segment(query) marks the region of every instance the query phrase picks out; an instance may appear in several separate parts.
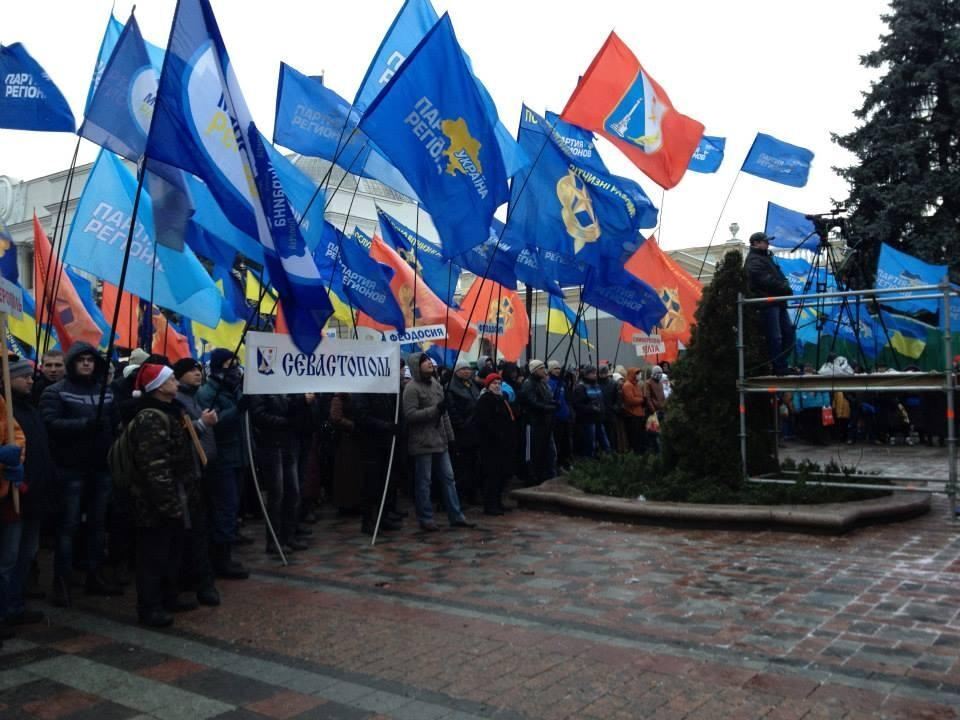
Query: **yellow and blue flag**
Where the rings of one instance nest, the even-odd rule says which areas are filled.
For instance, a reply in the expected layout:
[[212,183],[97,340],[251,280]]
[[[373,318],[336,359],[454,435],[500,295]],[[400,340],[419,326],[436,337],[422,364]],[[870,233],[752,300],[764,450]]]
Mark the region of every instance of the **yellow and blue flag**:
[[509,198],[507,166],[498,142],[495,122],[490,116],[477,84],[466,63],[449,18],[446,14],[424,37],[368,107],[359,125],[404,175],[430,213],[440,238],[443,257],[453,258],[486,241],[494,211]]
[[588,329],[582,317],[578,319],[576,315],[563,299],[550,295],[548,312],[547,331],[552,334],[571,335],[574,331],[582,340],[589,340],[589,335]]
[[920,321],[901,315],[881,311],[883,323],[889,336],[889,345],[898,353],[912,359],[918,359],[923,353],[926,346],[928,333],[936,329]]

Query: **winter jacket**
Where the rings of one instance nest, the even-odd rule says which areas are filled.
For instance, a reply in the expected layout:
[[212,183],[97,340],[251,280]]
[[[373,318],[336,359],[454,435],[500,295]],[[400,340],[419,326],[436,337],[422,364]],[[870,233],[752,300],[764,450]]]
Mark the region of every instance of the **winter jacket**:
[[[41,397],[40,410],[48,429],[51,453],[58,467],[88,470],[107,470],[106,455],[119,429],[120,420],[112,391],[108,386],[99,423],[95,424],[101,391],[101,384],[107,369],[107,363],[90,344],[77,342],[72,345],[65,358],[66,377],[46,389]],[[94,374],[90,377],[82,378],[76,374],[77,358],[86,352],[96,357]]]
[[555,419],[562,422],[570,420],[572,415],[570,405],[567,400],[567,392],[566,385],[562,377],[557,377],[550,375],[547,380],[554,402],[557,406],[554,415]]
[[238,468],[244,464],[244,454],[246,450],[244,444],[243,414],[239,408],[241,393],[239,389],[231,389],[225,386],[222,379],[218,377],[211,377],[199,389],[196,396],[197,402],[202,409],[215,409],[218,415],[218,422],[214,428],[214,435],[217,446],[217,462],[226,467]]
[[644,395],[648,408],[649,412],[659,412],[664,409],[666,400],[663,387],[661,382],[657,382],[651,378],[646,380],[644,387]]
[[134,522],[137,527],[161,527],[173,524],[188,528],[192,526],[192,517],[200,510],[199,487],[199,462],[190,437],[184,425],[184,408],[175,400],[170,403],[163,403],[149,397],[141,397],[139,409],[128,429],[135,453],[138,470],[131,485]]
[[208,427],[201,419],[203,410],[197,401],[199,386],[192,386],[180,384],[176,399],[183,406],[184,410],[190,418],[208,462],[215,460],[217,453],[217,445],[213,426]]
[[472,378],[465,380],[454,376],[449,385],[446,392],[447,407],[452,427],[457,438],[458,446],[475,446],[478,441],[473,425],[474,415],[477,403],[480,396],[480,390]]
[[523,383],[520,390],[520,398],[519,402],[522,408],[524,420],[531,425],[538,426],[546,426],[552,424],[552,420],[557,407],[550,388],[546,380],[540,380],[533,376],[529,376]]
[[395,411],[395,404],[397,400],[394,395],[384,394],[356,394],[351,397],[355,431],[361,434],[363,442],[382,449],[391,447],[392,438],[396,435]]
[[298,452],[303,429],[309,421],[309,409],[302,394],[276,395],[254,395],[250,401],[250,414],[257,448],[277,448],[292,452]]
[[774,259],[771,252],[754,248],[749,251],[744,267],[747,273],[749,286],[751,295],[755,297],[772,297],[793,295],[788,281]]
[[623,384],[622,390],[623,406],[624,413],[629,416],[638,417],[645,417],[646,413],[646,402],[644,396],[644,390],[643,386],[639,384],[637,380],[639,373],[639,368],[630,368],[627,373],[627,378]]
[[598,384],[601,390],[604,404],[604,411],[603,422],[612,421],[616,417],[618,408],[621,406],[620,388],[617,382],[609,378],[598,380]]
[[413,379],[404,389],[402,402],[403,414],[406,422],[408,449],[409,455],[421,455],[445,452],[455,437],[449,415],[445,412],[441,414],[438,407],[444,399],[444,389],[434,376],[427,382],[422,381],[420,373],[420,354],[411,355],[408,365]]
[[24,481],[28,486],[28,492],[21,497],[21,516],[26,519],[42,519],[49,509],[50,496],[56,479],[56,469],[50,453],[47,429],[39,409],[34,406],[30,395],[13,395],[13,401],[15,421],[22,429],[26,443],[24,466],[25,475]]
[[481,446],[482,452],[506,453],[512,457],[516,436],[516,420],[510,407],[505,397],[485,390],[478,400],[475,417],[475,426],[478,436],[482,439]]
[[[16,513],[13,504],[11,486],[10,482],[4,477],[5,473],[4,467],[0,465],[0,523],[7,524],[19,522],[20,518]],[[25,434],[15,418],[14,423],[14,443],[21,449],[19,462],[24,463],[26,456],[25,448],[26,442]],[[7,444],[6,406],[1,393],[0,395],[0,444]],[[23,488],[21,495],[26,494],[27,488]]]
[[575,422],[579,424],[594,424],[602,422],[604,417],[604,405],[602,389],[597,382],[581,382],[575,387],[572,400]]

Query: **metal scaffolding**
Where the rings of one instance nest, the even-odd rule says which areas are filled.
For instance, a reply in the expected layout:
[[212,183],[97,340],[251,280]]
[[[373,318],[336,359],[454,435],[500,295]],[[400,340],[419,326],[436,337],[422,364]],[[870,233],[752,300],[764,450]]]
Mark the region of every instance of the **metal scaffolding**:
[[[946,494],[950,501],[951,517],[956,518],[957,502],[957,442],[955,424],[955,399],[956,375],[953,368],[951,328],[949,307],[951,296],[960,296],[947,282],[939,285],[918,286],[907,292],[900,288],[826,292],[791,296],[746,298],[738,293],[737,328],[739,414],[739,436],[743,478],[747,482],[778,484],[795,484],[797,480],[783,477],[751,476],[749,472],[747,450],[746,400],[748,393],[775,394],[782,391],[915,392],[944,392],[946,396],[946,416],[948,460],[948,479],[942,489],[928,487],[928,478],[877,476],[899,484],[894,488],[902,491]],[[944,346],[944,372],[892,372],[846,375],[821,375],[745,377],[744,305],[767,305],[771,303],[853,297],[892,302],[922,298],[935,298],[942,301],[942,330]],[[810,485],[865,489],[891,489],[889,485],[851,483],[848,476],[824,474],[828,478],[846,478],[847,482],[831,479],[808,481]]]

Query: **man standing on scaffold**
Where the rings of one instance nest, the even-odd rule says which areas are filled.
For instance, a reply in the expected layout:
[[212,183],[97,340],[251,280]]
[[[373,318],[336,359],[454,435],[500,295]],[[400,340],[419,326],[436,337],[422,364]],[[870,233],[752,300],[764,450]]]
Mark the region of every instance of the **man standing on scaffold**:
[[[750,292],[753,297],[775,297],[793,295],[788,281],[780,268],[776,263],[769,248],[769,243],[772,238],[763,232],[755,232],[749,238],[750,249],[745,264]],[[762,311],[762,325],[766,338],[769,358],[775,375],[785,375],[788,367],[787,361],[795,346],[795,329],[790,320],[786,301],[764,304]]]

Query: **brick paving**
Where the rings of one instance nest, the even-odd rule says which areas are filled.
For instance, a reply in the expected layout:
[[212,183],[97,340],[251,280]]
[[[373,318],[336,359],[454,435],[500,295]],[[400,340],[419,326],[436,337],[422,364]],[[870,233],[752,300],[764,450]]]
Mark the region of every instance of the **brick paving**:
[[[960,529],[949,519],[946,499],[937,496],[931,514],[902,523],[858,529],[840,537],[753,530],[711,530],[633,526],[524,511],[481,520],[479,529],[425,534],[410,529],[385,535],[374,549],[357,532],[358,520],[330,518],[316,525],[312,546],[286,568],[252,550],[243,554],[255,573],[247,582],[220,582],[224,606],[180,615],[173,631],[155,632],[136,627],[133,599],[79,598],[73,610],[50,610],[50,624],[25,629],[0,652],[0,718],[341,718],[410,720],[488,718],[516,719],[721,718],[954,718],[960,716]],[[876,463],[929,466],[938,456],[931,451]]]

